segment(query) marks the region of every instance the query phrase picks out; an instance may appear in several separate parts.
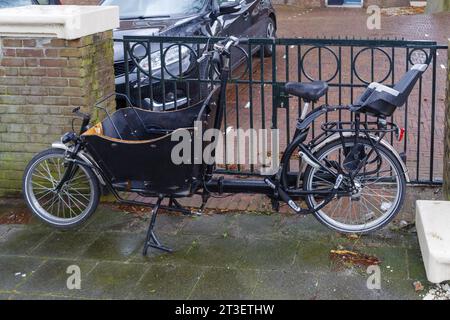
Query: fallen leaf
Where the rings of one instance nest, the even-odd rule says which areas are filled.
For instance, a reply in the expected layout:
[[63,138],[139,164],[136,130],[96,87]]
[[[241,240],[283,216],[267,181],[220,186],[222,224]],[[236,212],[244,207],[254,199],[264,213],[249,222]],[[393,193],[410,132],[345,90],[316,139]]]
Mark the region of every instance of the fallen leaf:
[[378,265],[382,263],[377,257],[369,255],[354,251],[346,250],[330,250],[330,256],[332,260],[343,263],[349,263],[353,265],[362,266]]
[[424,287],[420,281],[415,281],[413,284],[414,288],[416,292],[423,291],[424,289]]

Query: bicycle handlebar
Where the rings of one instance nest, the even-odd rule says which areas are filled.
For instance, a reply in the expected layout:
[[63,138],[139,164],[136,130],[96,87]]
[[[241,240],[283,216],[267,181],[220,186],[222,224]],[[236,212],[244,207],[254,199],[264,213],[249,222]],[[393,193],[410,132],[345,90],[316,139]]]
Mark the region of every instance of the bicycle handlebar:
[[205,59],[213,57],[214,53],[217,53],[221,55],[229,56],[231,47],[236,46],[238,46],[240,42],[240,39],[236,37],[232,36],[230,36],[225,39],[215,43],[212,50],[208,50],[208,48],[206,48],[202,55],[197,61],[199,63],[205,60]]
[[80,111],[80,107],[77,107],[72,110],[72,111],[75,115],[81,118],[82,118],[82,123],[80,131],[80,134],[86,131],[88,128],[89,122],[90,124],[91,116],[88,114],[84,113]]

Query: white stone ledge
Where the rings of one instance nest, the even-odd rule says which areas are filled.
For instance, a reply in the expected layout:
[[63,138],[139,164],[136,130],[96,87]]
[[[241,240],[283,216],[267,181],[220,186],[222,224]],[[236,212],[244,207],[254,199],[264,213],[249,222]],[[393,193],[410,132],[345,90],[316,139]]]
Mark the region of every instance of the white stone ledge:
[[450,279],[450,201],[417,201],[416,206],[416,225],[419,242],[428,280],[434,283],[439,283]]
[[82,6],[62,5],[46,6],[43,5],[39,6],[27,6],[15,8],[0,9],[0,36],[5,37],[50,37],[71,40],[80,38],[85,36],[118,28],[120,23],[119,16],[119,7],[115,6]]

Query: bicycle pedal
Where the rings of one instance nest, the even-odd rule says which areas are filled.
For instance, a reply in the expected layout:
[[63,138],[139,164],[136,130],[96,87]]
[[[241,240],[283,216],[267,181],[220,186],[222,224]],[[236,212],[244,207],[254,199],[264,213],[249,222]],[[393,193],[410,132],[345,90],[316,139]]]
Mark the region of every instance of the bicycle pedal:
[[305,214],[310,212],[306,210],[305,210],[298,206],[295,202],[287,193],[282,187],[278,186],[273,181],[268,178],[267,178],[263,180],[265,181],[265,183],[276,192],[281,200],[287,204],[293,210],[298,214]]

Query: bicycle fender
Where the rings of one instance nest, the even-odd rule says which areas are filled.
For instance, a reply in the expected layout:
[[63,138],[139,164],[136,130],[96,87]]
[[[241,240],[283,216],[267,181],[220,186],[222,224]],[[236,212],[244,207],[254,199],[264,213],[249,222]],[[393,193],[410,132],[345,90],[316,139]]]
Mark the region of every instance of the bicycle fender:
[[[96,168],[95,162],[85,153],[81,151],[81,152],[78,153],[78,157],[85,162],[91,166],[94,173],[98,179],[101,185],[105,186],[106,184],[104,180],[101,175]],[[56,142],[52,144],[52,148],[59,149],[61,149],[65,151],[70,151],[70,148],[64,144],[60,142]]]
[[[406,165],[402,159],[400,155],[396,149],[384,139],[383,138],[380,142],[380,143],[393,153],[401,165],[407,182],[409,183],[410,179]],[[314,147],[311,151],[313,153],[317,152],[317,151],[325,145],[340,139],[340,137],[339,133],[335,133]],[[350,137],[354,134],[350,132],[344,132],[341,134],[345,137]],[[370,138],[376,141],[380,140],[379,139],[378,137],[372,134],[369,134]],[[364,134],[360,133],[360,137],[364,138],[368,137]]]

